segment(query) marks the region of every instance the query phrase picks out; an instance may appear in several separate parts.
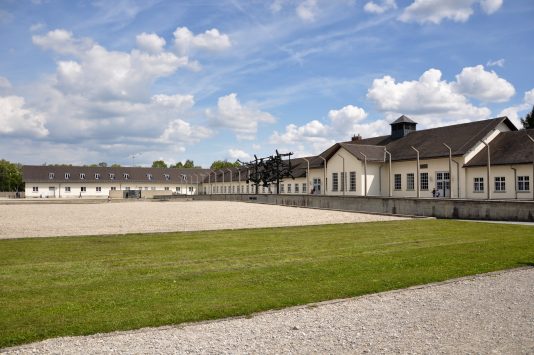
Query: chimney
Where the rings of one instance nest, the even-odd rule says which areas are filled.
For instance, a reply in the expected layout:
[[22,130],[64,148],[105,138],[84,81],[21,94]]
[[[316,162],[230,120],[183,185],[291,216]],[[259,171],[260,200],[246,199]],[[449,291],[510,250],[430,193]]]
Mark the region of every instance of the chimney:
[[353,135],[353,137],[351,139],[352,142],[358,142],[362,141],[362,138],[360,134],[356,135]]

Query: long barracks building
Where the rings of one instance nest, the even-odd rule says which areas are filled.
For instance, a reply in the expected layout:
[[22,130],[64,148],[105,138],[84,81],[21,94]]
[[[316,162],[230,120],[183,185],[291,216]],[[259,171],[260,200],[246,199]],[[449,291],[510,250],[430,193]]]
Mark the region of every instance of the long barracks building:
[[[518,130],[507,117],[503,117],[418,131],[416,122],[405,116],[401,116],[391,124],[391,135],[363,139],[355,135],[350,141],[337,143],[318,155],[293,159],[293,178],[285,178],[279,185],[280,194],[309,194],[429,198],[435,197],[475,199],[534,199],[532,184],[534,174],[534,130]],[[215,171],[208,169],[174,169],[123,167],[23,166],[26,198],[54,198],[107,197],[115,191],[150,191],[152,196],[163,190],[162,194],[251,194],[256,192],[255,186],[247,182],[247,168],[228,168]],[[258,194],[276,193],[276,186],[259,187]]]

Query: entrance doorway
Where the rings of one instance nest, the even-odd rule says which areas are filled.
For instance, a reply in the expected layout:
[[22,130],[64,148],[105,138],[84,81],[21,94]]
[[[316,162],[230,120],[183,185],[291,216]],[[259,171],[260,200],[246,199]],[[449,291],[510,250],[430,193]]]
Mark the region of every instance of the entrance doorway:
[[436,193],[439,193],[439,197],[450,197],[450,176],[449,172],[436,172]]
[[313,194],[317,194],[320,195],[321,193],[321,179],[319,178],[313,178]]

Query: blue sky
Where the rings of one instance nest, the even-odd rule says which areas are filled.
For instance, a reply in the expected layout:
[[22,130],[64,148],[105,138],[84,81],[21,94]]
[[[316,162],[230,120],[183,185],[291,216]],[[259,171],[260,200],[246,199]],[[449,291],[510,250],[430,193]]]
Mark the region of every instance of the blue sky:
[[389,123],[404,113],[419,123],[419,129],[508,115],[517,125],[534,104],[534,2],[530,0],[368,0],[176,1],[108,1],[0,0],[0,151],[0,158],[27,164],[58,163],[85,164],[101,162],[131,164],[133,154],[136,164],[147,165],[160,158],[169,163],[191,159],[205,167],[218,159],[250,159],[252,154],[269,155],[276,149],[294,152],[297,156],[317,154],[335,142],[358,134],[367,137],[389,133]]

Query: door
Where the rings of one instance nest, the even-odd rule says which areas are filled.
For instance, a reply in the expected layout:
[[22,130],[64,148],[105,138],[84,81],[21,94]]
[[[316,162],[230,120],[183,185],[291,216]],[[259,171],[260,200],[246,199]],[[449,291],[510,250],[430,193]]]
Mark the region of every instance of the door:
[[52,186],[48,188],[50,189],[49,190],[48,197],[54,197],[55,199],[56,195],[56,191],[55,193],[56,188]]
[[436,191],[437,197],[450,197],[450,176],[449,172],[436,172]]
[[312,193],[315,194],[321,194],[321,179],[319,178],[313,178],[313,186]]

